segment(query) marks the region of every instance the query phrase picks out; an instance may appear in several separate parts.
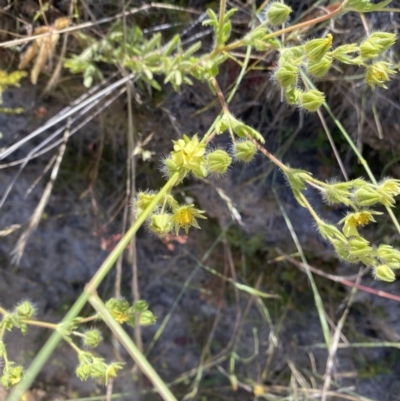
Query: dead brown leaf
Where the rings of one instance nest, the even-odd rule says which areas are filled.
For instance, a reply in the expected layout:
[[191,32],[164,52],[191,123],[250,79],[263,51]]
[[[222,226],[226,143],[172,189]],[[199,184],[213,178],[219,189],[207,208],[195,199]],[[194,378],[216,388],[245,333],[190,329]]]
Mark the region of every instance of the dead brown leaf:
[[63,29],[69,25],[70,19],[66,17],[63,17],[56,19],[53,25],[39,27],[34,30],[32,35],[36,35],[48,33],[49,35],[34,40],[31,45],[22,57],[18,69],[25,69],[31,61],[36,56],[31,72],[31,81],[34,86],[37,82],[38,76],[45,66],[47,62],[51,63],[54,57],[55,49],[60,37],[59,31]]

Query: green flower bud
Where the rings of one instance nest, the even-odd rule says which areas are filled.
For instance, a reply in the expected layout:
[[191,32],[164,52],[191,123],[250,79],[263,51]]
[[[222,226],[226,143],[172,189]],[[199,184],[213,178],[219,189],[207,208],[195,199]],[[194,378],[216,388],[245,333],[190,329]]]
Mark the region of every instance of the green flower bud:
[[298,104],[300,100],[302,95],[302,91],[298,89],[291,87],[290,87],[286,89],[285,94],[286,102],[290,105],[294,105]]
[[139,217],[144,210],[148,207],[155,197],[156,197],[157,193],[153,191],[147,191],[145,192],[139,191],[134,202],[136,217]]
[[377,279],[384,281],[391,282],[395,281],[396,277],[392,269],[388,266],[384,264],[377,266],[374,270],[374,274]]
[[313,61],[309,59],[307,67],[307,71],[312,75],[319,78],[320,77],[324,76],[329,70],[332,64],[333,60],[331,56],[327,55],[323,56],[320,61]]
[[153,232],[162,237],[166,235],[173,230],[173,222],[171,214],[167,213],[162,213],[164,214],[153,214],[151,217],[150,223],[148,227]]
[[373,32],[360,46],[360,51],[361,57],[365,59],[369,58],[373,58],[378,56],[382,53],[390,48],[395,43],[396,39],[396,35],[394,34],[383,32]]
[[321,38],[312,40],[308,42],[304,45],[305,52],[307,56],[311,61],[315,62],[321,60],[324,55],[331,49],[332,43],[333,38],[331,34],[328,34],[326,38]]
[[139,324],[142,326],[146,326],[150,325],[155,324],[157,319],[156,318],[154,314],[149,310],[146,310],[140,314],[139,320]]
[[249,136],[258,141],[265,144],[265,140],[261,134],[251,127],[238,120],[230,114],[225,113],[223,117],[217,122],[216,127],[216,132],[219,134],[229,129],[233,130],[234,133],[241,138],[246,138]]
[[353,237],[355,238],[351,238],[348,240],[349,248],[349,254],[354,257],[361,259],[362,259],[363,256],[367,256],[371,254],[373,249],[369,246],[369,242],[365,239],[361,237]]
[[312,179],[312,174],[309,172],[304,170],[291,168],[288,168],[288,170],[284,172],[287,178],[289,183],[293,190],[302,191],[306,188],[306,182]]
[[[131,314],[130,309],[130,305],[127,300],[123,299],[110,298],[105,304],[106,308],[113,318],[120,324],[122,324],[126,322],[130,319]],[[88,353],[82,353],[82,355],[86,354]]]
[[105,379],[105,374],[107,366],[104,361],[103,358],[93,357],[92,363],[90,367],[90,377],[93,378]]
[[308,111],[313,112],[317,111],[324,102],[325,101],[325,97],[323,93],[317,90],[313,89],[306,91],[302,94],[300,102],[300,106],[304,109]]
[[33,316],[34,316],[36,311],[35,308],[32,303],[28,301],[25,301],[23,302],[15,308],[15,312],[18,316],[19,317],[25,319],[29,319]]
[[0,381],[2,385],[6,388],[9,388],[19,383],[22,378],[23,374],[23,367],[15,364],[14,362],[10,362],[5,368],[3,372],[3,376],[2,376]]
[[181,174],[183,173],[182,169],[177,164],[172,157],[169,157],[164,160],[164,166],[163,170],[167,177],[171,177],[177,172]]
[[247,163],[251,161],[256,153],[257,149],[256,145],[251,141],[247,140],[245,141],[236,142],[234,146],[234,154],[236,159]]
[[400,267],[400,251],[396,249],[389,245],[385,245],[383,244],[381,245],[380,245],[377,251],[378,256],[382,262],[382,263],[387,264],[390,268],[395,269],[399,269]]
[[84,363],[80,363],[76,369],[76,374],[79,379],[83,381],[87,380],[90,376],[91,369],[91,365]]
[[224,174],[232,163],[232,159],[226,151],[219,149],[212,152],[207,155],[207,164],[209,172],[219,174]]
[[215,126],[215,130],[217,134],[221,134],[228,130],[231,124],[231,117],[229,114],[225,113],[224,113],[222,117],[216,122]]
[[359,51],[359,47],[355,44],[347,44],[338,47],[328,54],[337,60],[345,64],[357,64],[355,65],[362,63],[362,59],[358,57],[352,58],[354,57],[352,57],[348,55]]
[[387,89],[386,85],[384,83],[390,80],[390,75],[396,74],[396,70],[392,69],[390,64],[382,61],[381,61],[367,67],[366,76],[366,81],[369,86],[374,87],[377,85]]
[[85,332],[85,336],[83,341],[84,345],[88,347],[95,348],[102,342],[102,337],[101,332],[97,329],[93,329]]
[[281,87],[286,88],[296,85],[298,77],[299,68],[295,65],[291,64],[288,62],[284,62],[279,65],[274,74],[274,76],[281,86]]
[[304,56],[304,46],[293,46],[295,47],[284,48],[280,50],[280,62],[288,62],[292,64],[298,65],[302,60]]
[[133,305],[134,310],[137,312],[141,313],[147,310],[148,310],[149,307],[147,302],[144,300],[137,300],[139,301],[135,301],[135,303]]
[[354,260],[349,254],[348,247],[349,247],[347,242],[343,242],[337,239],[333,239],[331,242],[334,247],[338,257],[350,263],[354,263],[359,261],[358,260]]
[[379,202],[381,197],[378,191],[369,185],[364,185],[355,191],[353,194],[354,199],[357,204],[362,207],[366,207],[371,206]]
[[343,204],[349,206],[353,204],[351,197],[352,195],[350,191],[352,188],[352,182],[346,182],[342,183],[340,182],[338,183],[332,183],[324,189],[323,195],[326,201],[332,204],[338,203]]
[[279,2],[273,2],[268,9],[266,15],[269,23],[274,26],[275,25],[279,25],[284,24],[287,20],[289,16],[292,11],[291,7]]

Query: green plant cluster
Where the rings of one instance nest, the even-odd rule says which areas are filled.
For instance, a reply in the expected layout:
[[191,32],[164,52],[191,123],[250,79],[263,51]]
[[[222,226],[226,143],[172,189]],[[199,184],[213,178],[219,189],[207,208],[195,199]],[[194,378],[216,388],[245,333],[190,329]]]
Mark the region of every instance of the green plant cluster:
[[[231,114],[227,113],[217,122],[215,134],[220,134],[227,130],[231,132],[233,143],[231,154],[222,149],[207,150],[207,135],[200,142],[196,134],[191,139],[186,135],[181,139],[174,141],[174,149],[164,161],[163,170],[168,178],[174,178],[174,185],[178,184],[189,174],[196,178],[204,178],[211,174],[219,176],[225,174],[234,160],[245,162],[251,162],[256,152],[257,148],[253,141],[257,139],[264,142],[263,138],[256,130],[234,118]],[[187,233],[190,227],[200,228],[196,219],[205,219],[205,211],[197,209],[193,204],[179,204],[170,191],[160,199],[147,217],[147,225],[150,231],[161,237],[165,236],[173,231],[178,235],[181,228]],[[134,203],[136,218],[140,216],[155,200],[159,193],[150,191],[139,191]],[[235,134],[240,139],[235,138]]]
[[218,67],[228,57],[222,54],[211,57],[207,55],[200,57],[193,56],[201,47],[201,41],[195,43],[187,49],[183,50],[179,35],[175,35],[167,45],[163,45],[161,34],[156,34],[150,39],[145,38],[141,29],[137,26],[130,27],[124,32],[122,23],[116,23],[109,30],[105,38],[98,41],[89,36],[79,33],[79,39],[85,49],[82,53],[67,60],[64,65],[74,73],[83,73],[85,87],[91,87],[94,77],[103,78],[98,63],[107,63],[116,66],[121,66],[135,73],[136,79],[151,85],[154,89],[161,90],[160,84],[155,78],[156,73],[165,75],[164,84],[169,83],[178,91],[182,84],[194,84],[190,77],[204,81],[208,81],[218,75]]
[[[321,236],[332,244],[339,258],[350,263],[361,263],[372,268],[376,278],[385,281],[391,282],[395,280],[394,270],[400,269],[400,251],[387,244],[382,244],[377,247],[372,247],[367,239],[360,235],[358,228],[375,221],[374,216],[383,214],[373,209],[380,204],[388,208],[393,208],[396,203],[394,198],[400,194],[400,179],[386,178],[376,185],[360,178],[346,182],[324,182],[314,179],[309,172],[288,167],[284,172],[298,202],[309,210],[314,218]],[[343,205],[351,209],[344,218],[337,223],[342,226],[342,232],[335,226],[322,220],[308,202],[303,193],[307,185],[318,188],[325,201],[329,204]]]
[[[373,217],[382,213],[373,209],[380,204],[389,209],[395,205],[395,197],[400,194],[400,180],[388,178],[377,184],[360,179],[344,182],[323,182],[315,179],[308,171],[288,167],[262,147],[263,137],[259,132],[234,117],[231,113],[216,79],[221,64],[229,58],[236,60],[233,50],[243,47],[254,48],[259,51],[279,51],[278,66],[274,73],[275,80],[284,89],[287,102],[311,112],[317,111],[325,100],[324,94],[316,89],[301,90],[298,86],[302,72],[318,79],[327,73],[334,61],[364,67],[366,83],[372,87],[385,85],[395,73],[395,68],[384,59],[385,53],[394,43],[396,38],[392,33],[374,32],[360,44],[344,44],[332,50],[333,37],[329,34],[292,47],[282,47],[278,39],[282,35],[326,20],[346,11],[368,12],[379,10],[391,1],[374,4],[367,0],[344,0],[336,10],[326,16],[295,25],[279,28],[287,22],[292,9],[281,2],[274,2],[266,9],[264,22],[237,40],[228,43],[232,32],[232,17],[237,9],[226,10],[224,0],[219,15],[208,9],[208,19],[203,23],[213,27],[215,39],[213,49],[208,54],[196,55],[202,46],[199,41],[185,50],[178,34],[164,45],[160,33],[148,39],[137,26],[125,28],[121,23],[114,24],[103,39],[98,40],[80,32],[76,36],[84,50],[66,60],[65,65],[72,73],[83,73],[85,87],[90,87],[96,77],[103,78],[99,65],[110,64],[132,73],[136,82],[143,82],[158,90],[163,89],[158,76],[164,76],[164,84],[170,83],[177,92],[185,84],[191,86],[193,78],[207,83],[212,93],[217,95],[222,109],[214,123],[201,139],[198,135],[186,136],[173,142],[173,149],[163,162],[163,170],[168,180],[161,190],[139,192],[134,201],[136,221],[87,286],[88,290],[76,301],[76,307],[64,320],[70,322],[70,316],[76,316],[88,300],[98,310],[102,310],[104,317],[98,313],[87,318],[77,317],[69,323],[54,324],[33,320],[35,309],[30,302],[24,302],[11,311],[0,308],[0,357],[5,362],[0,381],[7,388],[18,383],[23,378],[23,367],[9,360],[4,339],[5,332],[18,329],[25,334],[29,325],[45,327],[58,332],[77,354],[79,362],[76,373],[83,381],[89,378],[100,379],[106,384],[122,367],[121,363],[107,363],[88,349],[98,346],[103,336],[96,327],[85,331],[79,330],[82,325],[102,319],[109,325],[117,323],[132,326],[154,324],[155,318],[145,302],[139,301],[131,305],[124,299],[111,299],[104,305],[94,292],[142,224],[146,222],[149,230],[162,237],[172,232],[178,234],[181,228],[187,233],[190,227],[200,227],[196,219],[204,219],[205,211],[197,209],[193,204],[181,204],[175,199],[172,189],[189,176],[200,180],[212,174],[219,175],[226,173],[233,161],[250,162],[258,150],[262,153],[284,173],[297,201],[311,213],[322,237],[330,242],[340,258],[350,263],[362,263],[373,268],[376,278],[392,282],[395,278],[394,270],[400,268],[400,251],[387,244],[374,247],[359,233],[358,228],[375,221]],[[303,192],[310,186],[318,189],[327,203],[344,205],[351,210],[339,223],[343,226],[341,232],[336,225],[323,221],[309,203]],[[210,143],[214,137],[228,131],[232,144],[231,151],[212,148]],[[169,390],[147,363],[139,351],[134,351],[137,358],[164,393],[168,394]],[[0,94],[8,85],[17,85],[24,73],[0,75]],[[81,348],[72,339],[76,337],[83,339]],[[242,66],[244,75],[248,60]],[[113,318],[110,324],[107,314]],[[129,349],[136,350],[131,343]]]
[[[85,324],[94,322],[103,318],[98,314],[85,318],[78,317],[69,325],[60,325],[34,320],[36,309],[30,301],[24,301],[10,311],[0,307],[0,314],[2,318],[0,324],[0,358],[4,363],[0,378],[0,382],[5,388],[9,388],[20,382],[24,374],[23,366],[11,361],[8,356],[6,344],[4,340],[5,333],[18,328],[23,335],[27,334],[28,326],[37,326],[54,330],[59,332],[63,338],[72,348],[76,352],[79,362],[76,373],[81,380],[85,380],[89,378],[101,380],[105,384],[112,378],[116,377],[118,371],[122,369],[124,363],[116,362],[106,363],[104,359],[94,354],[89,349],[98,347],[103,338],[100,330],[93,327],[87,330],[79,329]],[[106,309],[117,322],[121,324],[125,323],[133,328],[137,324],[144,326],[155,324],[156,318],[148,308],[148,304],[144,301],[140,300],[131,305],[124,299],[110,298],[106,304]],[[72,338],[77,338],[81,340],[81,348]]]
[[384,53],[396,42],[396,34],[384,32],[374,32],[360,44],[347,44],[339,46],[332,51],[333,36],[329,34],[324,38],[313,39],[303,45],[285,48],[281,49],[278,65],[274,73],[275,79],[285,91],[286,100],[288,104],[298,106],[310,112],[318,110],[325,100],[324,94],[316,89],[312,89],[305,91],[299,89],[298,85],[302,71],[307,73],[312,77],[321,79],[330,69],[334,60],[347,64],[360,66],[365,68],[365,76],[367,84],[372,87],[377,85],[386,88],[385,83],[390,80],[390,76],[396,73],[395,67],[382,59]]

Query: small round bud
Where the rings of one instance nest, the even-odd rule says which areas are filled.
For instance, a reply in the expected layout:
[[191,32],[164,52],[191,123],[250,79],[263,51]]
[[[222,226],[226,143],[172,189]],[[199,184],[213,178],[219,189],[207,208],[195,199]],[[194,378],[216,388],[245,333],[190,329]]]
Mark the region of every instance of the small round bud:
[[171,177],[177,172],[181,173],[181,169],[172,157],[169,157],[164,160],[164,168],[162,169],[163,171],[167,176],[167,177]]
[[85,332],[85,336],[83,341],[84,345],[88,347],[95,348],[102,342],[102,337],[101,332],[97,329],[93,329]]
[[383,264],[375,268],[374,273],[376,278],[383,281],[391,282],[395,281],[396,277],[392,269],[388,266]]
[[167,213],[162,213],[164,214],[152,214],[151,218],[149,226],[148,226],[151,231],[155,233],[161,237],[163,237],[169,233],[173,228],[173,221],[171,217],[171,214]]
[[269,24],[274,26],[275,25],[279,25],[284,24],[287,20],[289,16],[292,11],[291,7],[279,2],[273,2],[268,9],[266,14]]
[[304,46],[293,46],[295,47],[284,48],[280,49],[280,61],[283,62],[287,62],[298,65],[302,60],[304,56]]
[[333,60],[331,56],[327,55],[323,56],[320,61],[315,62],[311,60],[308,61],[307,70],[310,74],[318,78],[323,77],[329,70],[332,64]]
[[21,318],[25,319],[29,319],[34,315],[36,311],[32,303],[28,301],[24,301],[15,308],[15,313]]
[[289,62],[282,62],[275,71],[274,76],[279,83],[281,87],[286,88],[296,85],[298,77],[299,68],[295,65],[294,65]]
[[227,170],[231,164],[232,160],[232,159],[226,151],[219,149],[212,152],[207,155],[207,164],[209,172],[219,174],[224,174]]
[[90,377],[91,369],[91,365],[86,363],[80,363],[76,369],[76,374],[80,380],[84,381],[88,379]]
[[257,150],[257,148],[255,144],[251,141],[250,140],[246,140],[246,141],[237,142],[234,147],[235,157],[237,159],[242,161],[246,163],[250,162],[253,158]]
[[300,106],[303,108],[308,111],[313,112],[317,111],[324,102],[325,101],[325,97],[323,93],[317,90],[313,89],[303,93],[300,100]]
[[294,105],[298,104],[300,100],[302,95],[302,91],[293,87],[291,88],[286,89],[285,94],[286,102],[290,105]]
[[305,52],[307,56],[310,60],[315,62],[321,60],[324,55],[331,49],[332,43],[333,38],[331,34],[328,34],[326,38],[321,38],[312,40],[308,42],[304,45]]
[[153,313],[150,310],[146,310],[140,314],[139,320],[139,324],[142,326],[146,326],[151,325],[156,323],[156,318]]

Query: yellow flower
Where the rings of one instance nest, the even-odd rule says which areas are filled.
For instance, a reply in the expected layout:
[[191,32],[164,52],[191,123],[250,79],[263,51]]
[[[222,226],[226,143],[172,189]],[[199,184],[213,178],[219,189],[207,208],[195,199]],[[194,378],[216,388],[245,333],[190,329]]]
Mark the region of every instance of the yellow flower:
[[368,210],[363,210],[363,211],[352,213],[347,214],[338,224],[344,224],[343,229],[344,236],[349,237],[354,236],[359,237],[359,234],[357,230],[357,226],[363,226],[371,222],[375,222],[375,221],[372,215],[374,214],[377,215],[382,214],[381,212],[377,212]]
[[175,227],[176,234],[178,235],[180,228],[184,228],[186,233],[187,234],[190,227],[193,226],[200,229],[200,227],[197,222],[196,218],[207,219],[202,214],[206,212],[195,208],[194,205],[184,205],[186,206],[181,206],[175,209],[172,217]]
[[191,139],[184,134],[184,138],[173,142],[174,144],[174,151],[172,151],[169,159],[170,163],[173,163],[177,171],[184,175],[191,170],[196,177],[204,177],[207,175],[206,162],[204,157],[206,144],[200,143],[196,134]]

